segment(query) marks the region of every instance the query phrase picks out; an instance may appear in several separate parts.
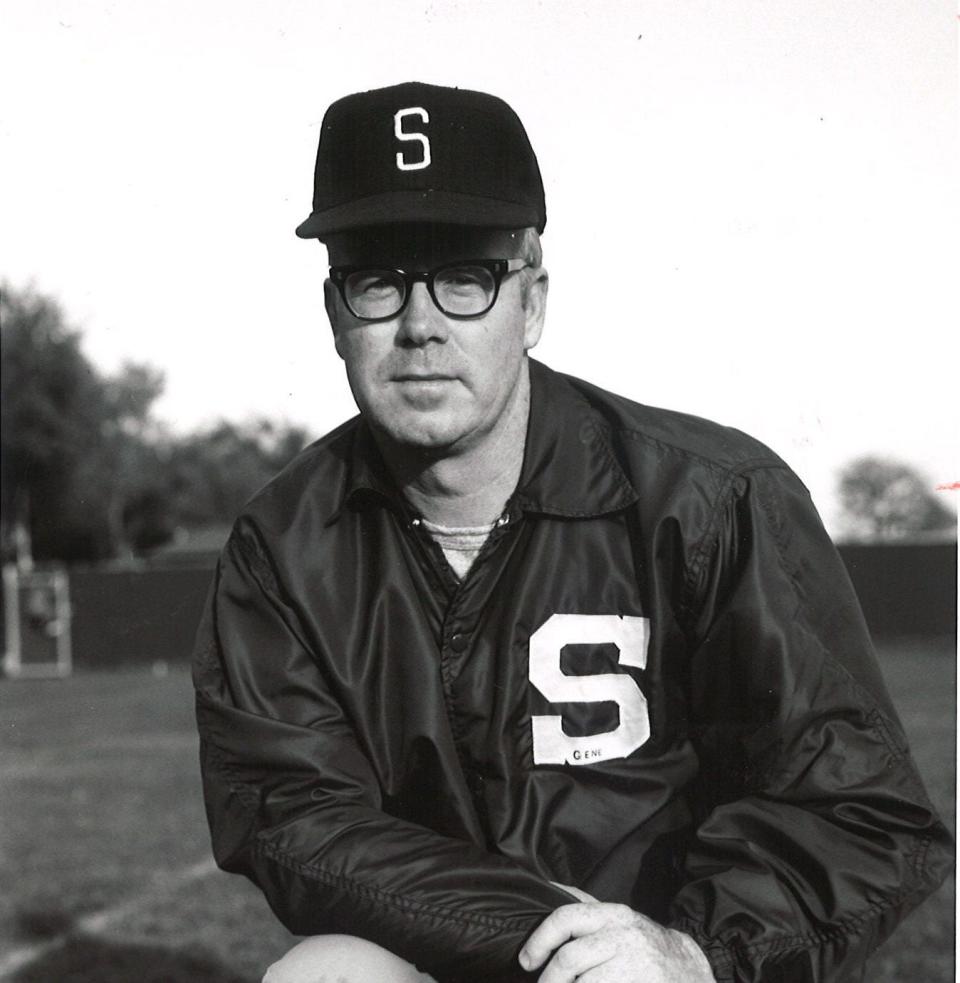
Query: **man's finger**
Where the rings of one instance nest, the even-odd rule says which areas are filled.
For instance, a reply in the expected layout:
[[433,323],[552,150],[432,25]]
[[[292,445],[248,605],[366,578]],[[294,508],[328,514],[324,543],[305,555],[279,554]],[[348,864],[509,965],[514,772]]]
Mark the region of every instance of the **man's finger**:
[[555,909],[530,936],[520,953],[519,960],[522,967],[528,971],[540,967],[553,951],[568,941],[594,932],[616,920],[620,909],[632,914],[625,906],[609,904],[572,904]]
[[601,935],[594,933],[582,938],[578,938],[563,945],[555,952],[538,979],[538,983],[572,983],[582,974],[607,962],[615,953],[615,948],[612,942]]
[[582,902],[596,902],[598,899],[589,894],[585,891],[577,887],[560,883],[559,882],[551,881],[553,885],[572,895],[578,900]]

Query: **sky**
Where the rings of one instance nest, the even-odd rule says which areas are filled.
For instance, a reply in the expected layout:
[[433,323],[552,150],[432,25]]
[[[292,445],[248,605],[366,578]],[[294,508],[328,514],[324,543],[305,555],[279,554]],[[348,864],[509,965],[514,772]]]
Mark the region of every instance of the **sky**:
[[163,369],[167,386],[156,412],[173,431],[262,416],[303,424],[318,437],[355,412],[323,309],[324,250],[293,235],[309,211],[318,128],[327,105],[346,93],[412,80],[486,90],[507,99],[525,123],[544,175],[548,217],[542,245],[551,279],[546,331],[535,355],[553,367],[648,404],[684,410],[748,431],[778,451],[807,483],[830,529],[837,530],[836,473],[864,453],[894,457],[919,467],[933,488],[960,480],[960,425],[956,411],[958,223],[957,13],[944,2],[852,0],[448,0],[202,0],[3,0],[0,72],[0,278],[58,298],[93,361],[108,373],[130,359]]

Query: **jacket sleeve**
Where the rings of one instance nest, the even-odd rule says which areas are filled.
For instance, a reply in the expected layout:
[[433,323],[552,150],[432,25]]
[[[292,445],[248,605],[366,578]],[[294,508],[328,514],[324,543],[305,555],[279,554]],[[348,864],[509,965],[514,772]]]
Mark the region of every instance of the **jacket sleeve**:
[[893,929],[900,918],[933,890],[951,868],[952,842],[923,788],[886,690],[851,584],[802,483],[784,467],[759,469],[733,478],[726,507],[720,509],[690,579],[690,619],[694,648],[689,680],[693,730],[701,764],[696,834],[686,858],[684,886],[674,900],[671,925],[692,934],[706,951],[718,981],[821,983],[861,979],[865,958]]
[[198,637],[194,670],[205,802],[216,858],[222,869],[245,874],[261,888],[277,916],[296,935],[343,932],[372,940],[440,978],[529,979],[518,967],[517,952],[528,934],[550,911],[572,899],[536,875],[464,841],[447,837],[387,814],[376,778],[342,711],[323,684],[322,671],[303,642],[294,613],[270,576],[269,563],[252,530],[237,527],[220,561]]

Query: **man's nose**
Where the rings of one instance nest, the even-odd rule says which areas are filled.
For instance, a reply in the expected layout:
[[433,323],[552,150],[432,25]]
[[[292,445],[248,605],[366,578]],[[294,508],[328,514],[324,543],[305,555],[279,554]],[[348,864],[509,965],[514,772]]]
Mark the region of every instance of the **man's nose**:
[[399,331],[401,339],[410,344],[421,346],[432,340],[444,342],[448,334],[448,325],[445,317],[435,306],[425,283],[416,281],[412,286],[410,295],[406,305],[400,316]]

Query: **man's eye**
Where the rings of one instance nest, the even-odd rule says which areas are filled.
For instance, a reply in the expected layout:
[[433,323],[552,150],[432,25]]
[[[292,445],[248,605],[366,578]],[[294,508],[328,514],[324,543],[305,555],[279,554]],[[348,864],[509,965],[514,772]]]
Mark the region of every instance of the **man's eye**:
[[378,273],[356,274],[351,278],[350,287],[353,292],[372,295],[397,290],[397,285],[393,278]]
[[468,271],[455,271],[447,275],[444,279],[447,284],[457,286],[465,285],[468,286],[477,284],[480,278],[475,274]]
[[481,267],[465,267],[445,270],[438,277],[438,281],[441,287],[446,290],[465,291],[486,290],[492,281],[491,277],[488,271]]

